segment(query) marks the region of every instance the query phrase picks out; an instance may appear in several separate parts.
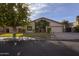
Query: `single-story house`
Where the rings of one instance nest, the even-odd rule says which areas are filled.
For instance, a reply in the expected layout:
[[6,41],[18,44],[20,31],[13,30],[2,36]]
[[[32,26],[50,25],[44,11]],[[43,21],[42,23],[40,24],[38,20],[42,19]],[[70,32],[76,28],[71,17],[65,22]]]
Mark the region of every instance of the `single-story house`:
[[[65,27],[61,23],[54,20],[48,19],[49,18],[41,17],[41,18],[36,19],[36,20],[32,21],[32,23],[33,25],[32,25],[33,30],[37,31],[38,30],[38,32],[47,32],[47,28],[51,28],[51,32],[63,32],[63,28]],[[45,28],[43,28],[39,26],[40,25],[43,26],[44,25],[44,22],[47,22],[48,23],[48,26],[46,26]],[[42,23],[42,25],[41,24],[36,25],[37,23],[39,23],[39,22]],[[36,29],[36,26],[38,29]],[[40,27],[40,30],[39,30],[39,27]],[[35,30],[36,29],[36,30]]]
[[[39,18],[35,20],[32,21],[29,25],[25,27],[20,27],[22,26],[17,27],[17,32],[25,32],[23,31],[28,32],[47,32],[49,27],[51,30],[51,32],[63,32],[63,29],[64,27],[60,22],[53,20],[43,17],[42,17],[40,18]],[[6,28],[5,32],[12,33],[13,31],[12,27],[6,27]],[[4,32],[2,28],[0,28],[1,29],[0,32]]]

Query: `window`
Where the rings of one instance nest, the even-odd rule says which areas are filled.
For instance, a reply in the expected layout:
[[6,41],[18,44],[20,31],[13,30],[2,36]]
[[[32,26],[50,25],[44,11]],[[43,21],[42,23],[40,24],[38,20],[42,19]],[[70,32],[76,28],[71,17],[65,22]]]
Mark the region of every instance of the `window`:
[[20,28],[18,28],[18,32],[22,32],[22,29]]
[[32,26],[27,26],[27,30],[30,31],[32,31]]

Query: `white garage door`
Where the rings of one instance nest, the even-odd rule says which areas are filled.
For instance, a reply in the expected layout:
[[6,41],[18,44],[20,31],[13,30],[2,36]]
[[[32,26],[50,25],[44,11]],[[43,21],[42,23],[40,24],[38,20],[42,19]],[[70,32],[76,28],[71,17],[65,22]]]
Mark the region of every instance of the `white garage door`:
[[52,27],[52,32],[63,32],[63,27]]

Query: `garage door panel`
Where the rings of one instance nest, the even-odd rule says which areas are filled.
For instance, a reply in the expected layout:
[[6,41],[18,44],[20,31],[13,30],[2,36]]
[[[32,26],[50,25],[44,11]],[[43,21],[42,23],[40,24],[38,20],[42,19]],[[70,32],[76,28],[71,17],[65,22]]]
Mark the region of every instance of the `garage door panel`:
[[63,32],[63,28],[61,27],[52,27],[52,32]]

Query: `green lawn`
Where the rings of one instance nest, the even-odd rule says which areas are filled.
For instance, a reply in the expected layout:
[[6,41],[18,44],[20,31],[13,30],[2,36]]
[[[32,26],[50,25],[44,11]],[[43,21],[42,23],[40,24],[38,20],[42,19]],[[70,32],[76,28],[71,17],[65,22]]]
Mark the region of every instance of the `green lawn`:
[[[50,35],[47,33],[37,33],[25,34],[23,35],[22,33],[18,33],[17,32],[16,37],[46,37]],[[12,37],[14,35],[11,33],[3,33],[5,34],[0,34],[0,37]]]
[[[21,37],[22,36],[27,37],[31,37],[32,35],[31,34],[27,34],[23,35],[22,33],[18,33],[17,32],[16,37]],[[0,34],[0,37],[12,37],[14,35],[11,33],[7,33],[3,34]]]

